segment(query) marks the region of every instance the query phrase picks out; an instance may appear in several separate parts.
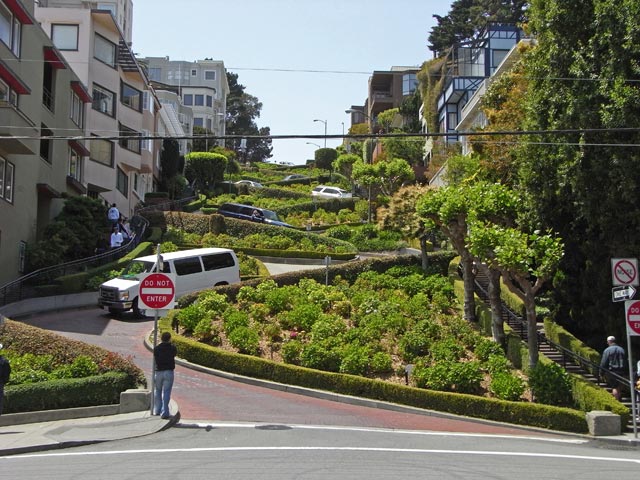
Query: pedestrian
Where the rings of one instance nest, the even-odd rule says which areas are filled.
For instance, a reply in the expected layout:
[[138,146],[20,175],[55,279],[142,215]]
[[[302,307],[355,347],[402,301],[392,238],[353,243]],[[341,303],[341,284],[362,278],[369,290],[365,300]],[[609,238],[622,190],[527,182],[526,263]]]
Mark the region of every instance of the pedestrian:
[[[11,367],[9,361],[5,357],[0,354],[0,416],[3,410],[4,388],[5,384],[7,384],[10,378],[11,371]],[[0,349],[1,351],[4,345],[0,344]]]
[[118,228],[119,232],[123,235],[123,240],[125,243],[128,242],[131,236],[129,230],[125,224],[126,220],[127,219],[122,216],[121,216],[118,222]]
[[110,239],[110,246],[113,250],[115,248],[119,248],[122,244],[124,239],[122,234],[119,230],[119,228],[117,224],[113,226],[113,227]]
[[113,203],[111,207],[109,209],[107,215],[109,221],[111,225],[112,226],[117,225],[120,218],[120,213],[116,205],[116,203]]
[[162,420],[170,418],[169,403],[174,380],[175,358],[177,354],[177,350],[175,346],[171,341],[171,334],[168,330],[161,334],[161,343],[154,348],[154,356],[156,368],[154,379],[154,400],[153,415],[161,415]]
[[620,380],[611,373],[621,376],[624,376],[625,370],[625,350],[617,344],[615,336],[608,336],[607,341],[608,347],[603,351],[600,367],[601,369],[605,370],[605,377],[607,382],[607,386],[612,389],[612,394],[619,402],[621,398],[620,385]]

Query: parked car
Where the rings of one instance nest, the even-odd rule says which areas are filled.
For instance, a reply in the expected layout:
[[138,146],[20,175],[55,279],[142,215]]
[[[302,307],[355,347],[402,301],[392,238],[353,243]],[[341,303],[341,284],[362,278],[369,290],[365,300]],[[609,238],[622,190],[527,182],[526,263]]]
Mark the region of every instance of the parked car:
[[262,184],[258,182],[249,180],[240,180],[235,182],[236,185],[248,185],[249,187],[258,188],[263,188]]
[[287,176],[282,180],[289,181],[287,180],[292,180],[307,179],[308,177],[304,175],[300,174],[292,174]]
[[318,185],[312,190],[311,195],[314,197],[319,197],[342,198],[352,198],[352,193],[337,187],[332,186]]
[[271,225],[294,228],[293,226],[282,221],[274,211],[249,205],[238,204],[234,203],[223,203],[218,209],[216,213],[229,217],[263,223]]
[[[223,248],[201,248],[161,254],[160,271],[164,273],[170,273],[175,274],[175,299],[189,292],[217,286],[240,282],[239,262],[234,250]],[[134,259],[120,276],[101,284],[99,288],[98,306],[108,309],[112,314],[116,314],[132,310],[137,317],[144,317],[146,313],[139,305],[140,274],[156,272],[157,255],[149,255]]]

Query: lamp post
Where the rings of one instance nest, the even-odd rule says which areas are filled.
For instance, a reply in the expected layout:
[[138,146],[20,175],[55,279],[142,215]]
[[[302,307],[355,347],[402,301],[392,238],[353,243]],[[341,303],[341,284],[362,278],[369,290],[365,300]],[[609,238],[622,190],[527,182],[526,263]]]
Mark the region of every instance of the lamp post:
[[[367,222],[370,223],[371,221],[372,213],[371,190],[371,185],[368,185],[368,217]],[[350,114],[354,114],[354,113],[363,115],[370,122],[372,118],[363,111],[351,108],[346,110],[345,109],[345,113]],[[367,158],[367,162],[369,163],[371,159]],[[369,124],[370,128],[372,126]],[[349,147],[348,150],[349,152]]]
[[311,142],[304,142],[307,144],[313,145],[317,147],[318,148],[322,148],[321,146],[315,143]]
[[327,121],[325,120],[317,119],[312,120],[315,122],[320,122],[324,123],[324,136],[325,134],[324,141],[324,146],[326,149],[326,144],[327,126]]

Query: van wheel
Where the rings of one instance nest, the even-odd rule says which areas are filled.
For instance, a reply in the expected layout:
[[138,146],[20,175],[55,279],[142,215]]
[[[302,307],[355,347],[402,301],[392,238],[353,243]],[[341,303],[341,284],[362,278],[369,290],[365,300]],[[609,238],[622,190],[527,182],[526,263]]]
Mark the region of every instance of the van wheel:
[[132,306],[133,312],[136,318],[145,318],[146,316],[146,310],[138,308],[138,298],[136,298],[133,303]]

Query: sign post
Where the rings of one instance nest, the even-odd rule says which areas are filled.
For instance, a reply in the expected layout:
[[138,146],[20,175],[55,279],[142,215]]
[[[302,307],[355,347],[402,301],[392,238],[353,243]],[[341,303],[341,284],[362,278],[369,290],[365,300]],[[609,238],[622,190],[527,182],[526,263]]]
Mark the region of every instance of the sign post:
[[630,336],[640,336],[640,301],[634,300],[630,300],[625,302],[625,311],[628,360],[629,376],[629,383],[632,406],[633,425],[635,438],[637,438],[637,406],[635,388],[633,377],[633,365],[631,351],[631,345]]
[[[155,309],[153,335],[153,351],[157,345],[159,310],[173,308],[175,301],[175,276],[166,274],[160,272],[162,261],[162,257],[160,253],[160,243],[157,247],[156,272],[140,276],[139,304],[143,309]],[[152,355],[151,394],[150,409],[150,413],[153,414],[154,405],[156,362],[153,353]]]

